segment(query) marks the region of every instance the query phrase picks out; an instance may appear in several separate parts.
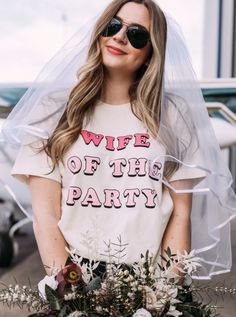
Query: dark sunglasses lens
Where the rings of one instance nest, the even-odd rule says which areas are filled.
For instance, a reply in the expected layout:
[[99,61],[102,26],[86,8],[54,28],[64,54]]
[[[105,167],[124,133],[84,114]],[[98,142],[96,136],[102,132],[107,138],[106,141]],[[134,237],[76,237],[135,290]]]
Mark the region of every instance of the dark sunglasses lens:
[[129,27],[127,34],[127,36],[132,46],[137,49],[141,49],[145,47],[147,43],[149,38],[149,34],[144,30],[138,27]]
[[102,34],[102,36],[107,37],[113,36],[114,35],[119,32],[122,27],[122,25],[120,21],[116,19],[112,19],[109,23],[105,29]]
[[[149,34],[146,30],[139,26],[129,26],[127,32],[127,36],[132,46],[137,49],[141,49],[145,47],[147,43],[149,38]],[[107,37],[113,36],[114,35],[118,33],[122,28],[122,23],[119,19],[113,18],[109,23],[102,33],[102,36]]]

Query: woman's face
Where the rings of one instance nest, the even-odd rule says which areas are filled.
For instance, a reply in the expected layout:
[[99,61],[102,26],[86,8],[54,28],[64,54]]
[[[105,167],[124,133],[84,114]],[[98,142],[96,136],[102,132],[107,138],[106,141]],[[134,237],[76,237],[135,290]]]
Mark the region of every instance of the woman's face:
[[126,34],[127,28],[127,24],[138,24],[145,27],[150,32],[150,19],[148,10],[143,4],[139,4],[132,2],[128,2],[120,9],[116,15],[121,21],[125,23],[119,32],[114,35],[109,37],[105,37],[101,36],[100,40],[100,44],[102,56],[102,62],[106,69],[110,72],[116,71],[129,76],[133,77],[139,68],[148,61],[151,49],[151,44],[149,40],[146,46],[141,49],[134,48],[130,43],[128,39]]

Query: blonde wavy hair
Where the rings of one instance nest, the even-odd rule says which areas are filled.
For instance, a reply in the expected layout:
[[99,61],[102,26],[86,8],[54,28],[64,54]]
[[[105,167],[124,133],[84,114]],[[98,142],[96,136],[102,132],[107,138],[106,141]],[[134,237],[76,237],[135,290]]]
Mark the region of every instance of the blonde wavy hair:
[[104,69],[99,42],[100,37],[103,31],[109,22],[126,3],[131,2],[142,4],[148,9],[150,17],[150,37],[152,48],[152,52],[148,66],[143,65],[138,71],[136,78],[129,90],[131,106],[134,115],[142,121],[151,135],[156,138],[160,119],[160,115],[163,79],[167,32],[167,22],[164,14],[158,5],[153,0],[113,0],[105,10],[98,20],[94,28],[91,38],[86,63],[78,72],[78,82],[71,92],[68,101],[66,108],[56,128],[51,136],[47,141],[43,148],[52,159],[53,169],[58,162],[62,161],[65,154],[78,138],[83,126],[84,120],[89,120],[93,114],[96,103],[101,97],[104,81]]

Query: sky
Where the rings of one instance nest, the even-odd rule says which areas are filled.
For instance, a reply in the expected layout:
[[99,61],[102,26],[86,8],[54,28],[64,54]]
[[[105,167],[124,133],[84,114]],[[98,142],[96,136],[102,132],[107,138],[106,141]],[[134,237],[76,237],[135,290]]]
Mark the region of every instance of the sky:
[[[111,0],[53,0],[42,0],[38,1],[26,0],[0,0],[0,83],[21,82],[29,82],[33,81],[44,65],[75,32],[82,25],[100,11],[101,6],[106,6]],[[202,47],[203,39],[204,0],[158,0],[159,5],[169,14],[175,18],[181,26],[189,48],[195,71],[200,79],[202,70],[202,61],[203,51]]]

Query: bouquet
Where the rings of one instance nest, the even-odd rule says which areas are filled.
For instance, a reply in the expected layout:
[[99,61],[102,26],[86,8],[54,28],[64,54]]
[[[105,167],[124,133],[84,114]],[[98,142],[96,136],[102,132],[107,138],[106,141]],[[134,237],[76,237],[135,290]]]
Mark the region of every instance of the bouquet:
[[[169,247],[162,258],[162,264],[153,265],[152,257],[148,251],[140,256],[140,261],[129,265],[122,263],[107,262],[105,273],[99,276],[93,274],[100,263],[92,260],[82,264],[82,257],[78,256],[74,251],[68,250],[70,255],[64,268],[52,276],[46,276],[39,284],[37,290],[26,286],[12,285],[0,290],[0,301],[10,306],[17,305],[22,308],[27,307],[30,312],[35,311],[27,317],[153,317],[181,316],[186,317],[210,317],[217,316],[216,307],[203,303],[201,292],[205,292],[204,288],[195,286],[191,277],[201,265],[199,258],[195,256],[194,251],[174,254],[173,255]],[[216,293],[228,293],[235,294],[236,289],[221,287],[210,288]]]

